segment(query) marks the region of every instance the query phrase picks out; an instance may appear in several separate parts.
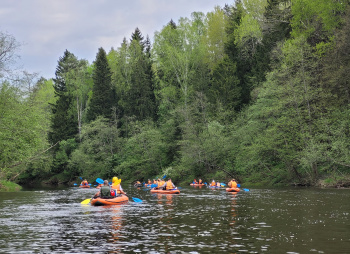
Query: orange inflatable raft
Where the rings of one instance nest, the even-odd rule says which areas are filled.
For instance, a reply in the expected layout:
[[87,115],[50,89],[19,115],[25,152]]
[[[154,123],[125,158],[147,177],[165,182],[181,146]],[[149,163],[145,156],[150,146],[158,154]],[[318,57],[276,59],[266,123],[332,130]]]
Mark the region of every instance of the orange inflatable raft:
[[80,185],[79,188],[90,188],[90,185]]
[[151,193],[166,194],[180,194],[180,191],[178,189],[166,190],[155,189],[151,189],[150,191]]
[[106,199],[98,197],[91,200],[91,205],[96,206],[112,205],[116,205],[130,201],[129,200],[129,198],[125,195],[121,195],[114,198],[110,198]]
[[238,192],[241,190],[238,188],[226,188],[226,192]]
[[200,184],[199,183],[197,184],[190,183],[192,184],[189,185],[194,186],[204,186],[205,184],[204,183]]

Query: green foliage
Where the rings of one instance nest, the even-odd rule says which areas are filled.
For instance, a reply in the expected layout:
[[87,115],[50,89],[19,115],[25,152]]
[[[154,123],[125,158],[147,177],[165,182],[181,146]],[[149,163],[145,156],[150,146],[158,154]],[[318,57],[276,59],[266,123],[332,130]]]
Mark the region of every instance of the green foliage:
[[88,114],[87,116],[89,121],[95,120],[99,116],[107,118],[112,119],[113,115],[113,110],[116,106],[115,100],[116,96],[114,87],[112,85],[111,75],[112,75],[108,62],[106,53],[103,48],[99,48],[94,64],[95,66],[92,77],[93,77],[93,81],[92,96],[89,105]]

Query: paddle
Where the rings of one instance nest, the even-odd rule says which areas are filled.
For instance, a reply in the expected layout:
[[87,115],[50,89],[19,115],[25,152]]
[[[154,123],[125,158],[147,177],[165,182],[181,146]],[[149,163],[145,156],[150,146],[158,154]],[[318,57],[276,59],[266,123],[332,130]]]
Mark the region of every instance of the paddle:
[[162,178],[162,179],[166,178],[166,176],[165,174]]
[[90,199],[86,199],[81,202],[81,204],[85,204],[83,205],[88,204],[89,204],[92,198],[88,198]]

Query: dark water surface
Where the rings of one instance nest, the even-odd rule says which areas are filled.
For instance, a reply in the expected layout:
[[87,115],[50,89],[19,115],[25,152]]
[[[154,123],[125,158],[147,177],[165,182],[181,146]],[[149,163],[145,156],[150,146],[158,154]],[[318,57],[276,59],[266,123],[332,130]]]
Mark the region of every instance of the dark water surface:
[[205,187],[183,187],[180,195],[167,195],[153,194],[141,188],[137,189],[131,186],[123,186],[129,196],[142,199],[143,203],[134,203],[130,197],[130,202],[123,205],[104,207],[94,207],[79,204],[83,200],[89,198],[95,193],[96,189],[67,188],[39,190],[30,190],[13,193],[0,193],[0,253],[350,253],[350,190],[322,189],[252,189],[248,192],[243,191],[237,194],[227,193],[223,190],[212,190]]

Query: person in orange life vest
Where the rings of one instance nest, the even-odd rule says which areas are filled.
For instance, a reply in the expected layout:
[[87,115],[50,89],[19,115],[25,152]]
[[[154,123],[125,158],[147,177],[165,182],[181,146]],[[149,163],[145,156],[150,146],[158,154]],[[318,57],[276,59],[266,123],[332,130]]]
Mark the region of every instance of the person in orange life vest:
[[198,182],[200,184],[202,184],[202,180],[200,178]]
[[165,182],[162,178],[159,183],[159,186],[157,187],[162,186],[166,183]]
[[237,188],[237,183],[235,179],[232,179],[228,184],[229,187],[232,188]]
[[210,185],[210,186],[215,187],[216,185],[215,179],[214,181],[213,179]]
[[85,178],[81,183],[82,186],[87,186],[88,184],[88,182]]
[[193,184],[198,184],[197,180],[195,178],[193,181]]
[[122,194],[126,195],[126,194],[123,190],[120,183],[121,181],[121,179],[116,178],[118,177],[113,177],[112,182],[112,189],[114,189],[115,190],[117,194]]
[[174,184],[172,182],[170,178],[169,180],[164,183],[165,184],[160,187],[163,188],[165,190],[169,190],[174,189],[176,188]]

